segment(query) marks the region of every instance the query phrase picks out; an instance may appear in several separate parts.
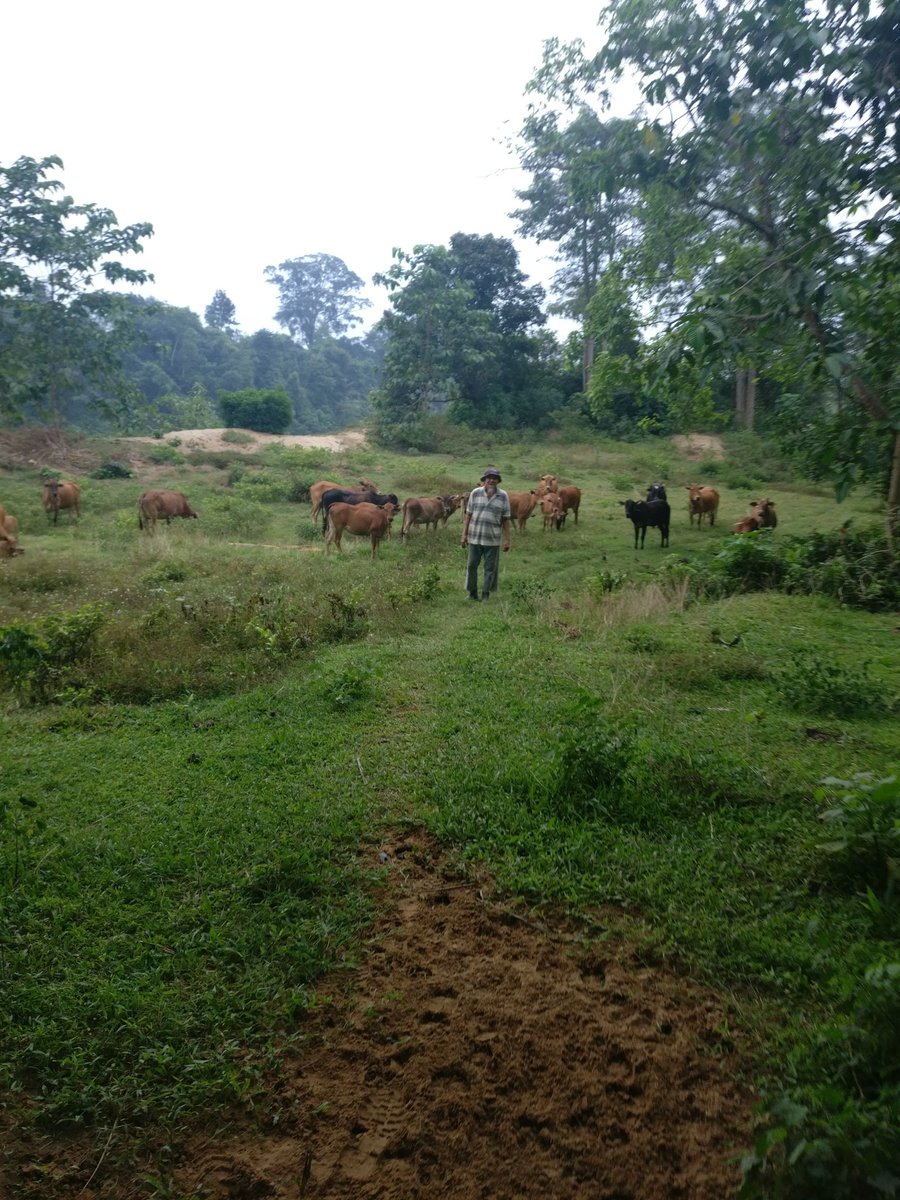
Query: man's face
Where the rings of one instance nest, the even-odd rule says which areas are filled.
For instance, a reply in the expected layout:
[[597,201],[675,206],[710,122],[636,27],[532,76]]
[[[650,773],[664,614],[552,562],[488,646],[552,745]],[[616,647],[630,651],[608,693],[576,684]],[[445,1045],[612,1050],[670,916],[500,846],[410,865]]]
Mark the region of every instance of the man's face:
[[484,483],[483,485],[488,495],[492,496],[497,492],[498,482],[495,476],[488,476],[484,479]]

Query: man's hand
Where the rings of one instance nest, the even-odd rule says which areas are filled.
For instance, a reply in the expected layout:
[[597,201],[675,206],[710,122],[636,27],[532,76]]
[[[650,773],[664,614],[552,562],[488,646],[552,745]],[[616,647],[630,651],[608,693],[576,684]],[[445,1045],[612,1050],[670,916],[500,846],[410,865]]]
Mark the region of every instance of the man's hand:
[[465,533],[461,536],[460,543],[461,547],[466,547],[468,539]]
[[502,548],[504,552],[508,552],[510,549],[510,544],[509,542],[505,542],[502,547]]

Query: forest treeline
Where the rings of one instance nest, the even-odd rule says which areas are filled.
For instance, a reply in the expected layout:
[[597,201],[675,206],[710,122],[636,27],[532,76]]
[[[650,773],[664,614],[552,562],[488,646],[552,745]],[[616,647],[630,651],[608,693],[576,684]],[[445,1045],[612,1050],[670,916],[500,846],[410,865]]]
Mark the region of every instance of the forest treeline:
[[[221,421],[221,396],[238,393],[246,413],[254,390],[277,395],[290,431],[315,432],[365,419],[384,444],[435,450],[451,427],[503,430],[581,425],[626,438],[735,424],[772,433],[805,474],[832,482],[840,496],[859,483],[872,487],[900,512],[900,383],[893,334],[900,308],[899,23],[894,7],[871,8],[862,0],[775,5],[766,0],[715,0],[701,10],[680,0],[634,0],[602,9],[595,48],[550,40],[528,89],[529,109],[512,147],[527,182],[515,195],[518,234],[552,246],[559,267],[549,297],[524,276],[513,241],[487,233],[455,232],[446,243],[397,249],[375,281],[388,289],[388,308],[362,337],[363,281],[335,254],[309,253],[263,268],[277,292],[272,314],[285,333],[240,333],[232,299],[217,291],[204,315],[128,297],[107,285],[149,284],[147,273],[124,263],[153,233],[149,223],[120,228],[110,211],[63,195],[57,158],[21,160],[0,171],[0,412],[84,423],[117,421],[130,431]],[[625,70],[638,82],[643,105],[629,116],[610,115],[608,97]],[[546,325],[553,312],[577,321],[580,331],[561,342]]]

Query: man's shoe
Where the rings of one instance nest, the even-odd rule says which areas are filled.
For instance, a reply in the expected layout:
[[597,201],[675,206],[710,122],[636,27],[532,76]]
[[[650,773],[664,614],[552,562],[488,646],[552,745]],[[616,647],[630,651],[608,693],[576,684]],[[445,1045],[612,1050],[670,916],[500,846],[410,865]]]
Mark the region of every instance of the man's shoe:
[[471,601],[478,601],[478,597],[477,593],[469,593],[467,598]]
[[482,602],[486,602],[489,601],[490,597],[490,593],[484,593],[482,596]]

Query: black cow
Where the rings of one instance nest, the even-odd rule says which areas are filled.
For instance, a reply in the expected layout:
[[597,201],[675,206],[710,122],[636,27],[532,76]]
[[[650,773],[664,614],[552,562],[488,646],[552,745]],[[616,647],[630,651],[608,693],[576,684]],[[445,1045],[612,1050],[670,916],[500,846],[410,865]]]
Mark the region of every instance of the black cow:
[[326,531],[327,525],[328,510],[333,503],[345,503],[349,504],[370,503],[382,507],[390,502],[396,510],[400,507],[398,497],[394,494],[381,494],[373,491],[355,492],[337,488],[326,490],[321,499],[321,509],[323,517],[323,535]]
[[666,501],[667,497],[665,486],[661,483],[655,482],[648,488],[646,496],[647,501],[659,500]]
[[636,501],[630,499],[618,502],[624,505],[625,516],[633,522],[635,533],[635,549],[638,549],[638,537],[640,533],[640,545],[643,549],[647,527],[658,527],[661,531],[661,547],[668,547],[671,508],[666,500]]

